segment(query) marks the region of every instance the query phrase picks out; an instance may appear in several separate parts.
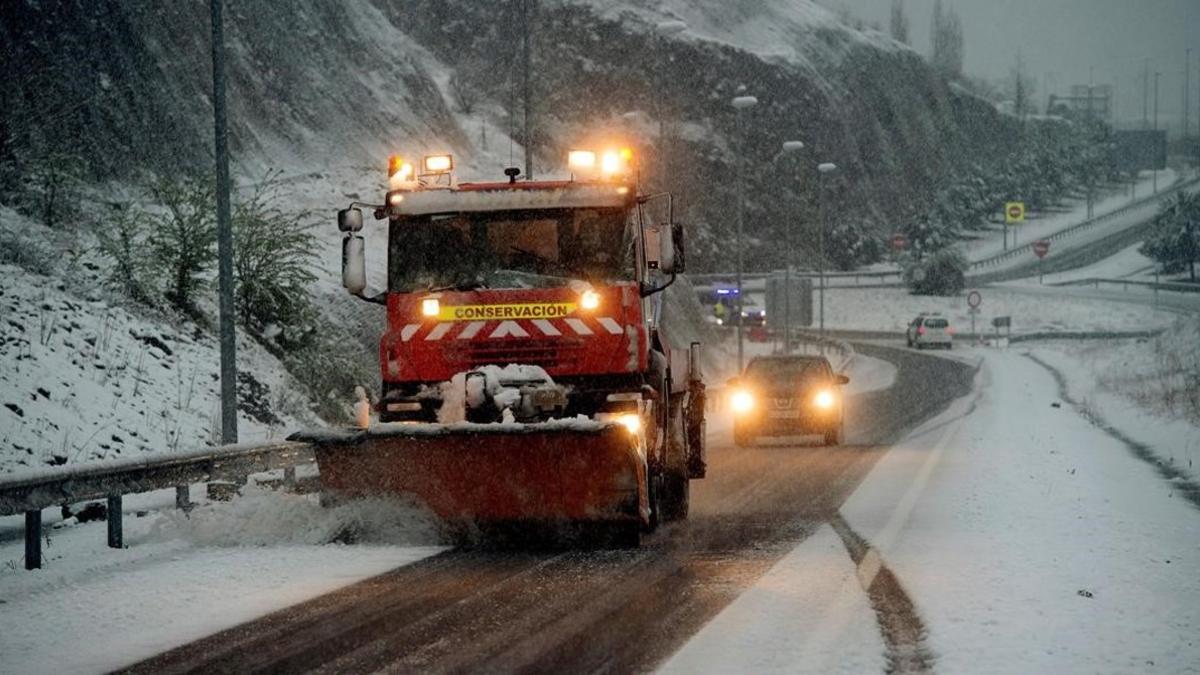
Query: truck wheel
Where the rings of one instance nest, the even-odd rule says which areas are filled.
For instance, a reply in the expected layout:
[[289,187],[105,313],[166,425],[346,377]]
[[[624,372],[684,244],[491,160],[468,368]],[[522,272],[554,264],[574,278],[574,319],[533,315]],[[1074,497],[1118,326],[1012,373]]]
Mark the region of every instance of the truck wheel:
[[826,431],[824,435],[824,442],[826,446],[839,446],[843,440],[843,424],[839,423],[837,426]]
[[755,444],[755,439],[752,433],[747,430],[740,429],[735,426],[734,433],[734,441],[736,446],[743,448],[753,447]]
[[669,521],[685,519],[688,515],[690,502],[690,482],[686,475],[669,471],[662,476],[662,490],[658,501],[661,507],[661,521]]
[[648,533],[654,532],[664,519],[661,516],[663,488],[663,476],[660,474],[649,476],[647,484],[650,513],[649,523],[645,526],[644,531]]

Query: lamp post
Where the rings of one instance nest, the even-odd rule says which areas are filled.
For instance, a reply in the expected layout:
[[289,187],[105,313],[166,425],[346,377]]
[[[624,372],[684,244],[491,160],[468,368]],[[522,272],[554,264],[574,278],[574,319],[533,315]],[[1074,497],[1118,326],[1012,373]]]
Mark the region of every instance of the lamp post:
[[[791,277],[791,269],[793,261],[792,229],[794,223],[785,227],[785,250],[784,303],[784,354],[790,353],[791,344],[790,337],[792,319],[791,310],[791,294],[792,290]],[[777,160],[786,155],[795,155],[805,147],[802,141],[784,141],[779,152],[774,159]],[[797,211],[797,220],[799,220],[799,211]]]
[[832,163],[823,163],[818,165],[818,174],[819,178],[818,193],[818,241],[819,257],[818,261],[819,267],[819,332],[822,338],[825,337],[824,304],[825,280],[825,259],[824,236],[825,225],[823,201],[824,179],[825,174],[831,173],[837,170],[837,166]]
[[667,159],[667,147],[665,120],[666,114],[666,107],[663,94],[670,79],[666,69],[670,60],[667,48],[667,38],[682,32],[687,29],[687,23],[675,20],[660,22],[655,25],[655,34],[657,35],[658,49],[662,63],[659,69],[658,91],[656,96],[658,123],[658,138],[659,190],[666,190],[669,169]]
[[[737,207],[736,240],[736,281],[737,295],[735,311],[738,351],[737,365],[739,374],[742,370],[744,358],[743,297],[743,239],[744,217],[744,151],[737,151]],[[735,148],[742,139],[742,112],[757,104],[757,99],[752,96],[739,96],[732,99],[732,104],[735,109]]]

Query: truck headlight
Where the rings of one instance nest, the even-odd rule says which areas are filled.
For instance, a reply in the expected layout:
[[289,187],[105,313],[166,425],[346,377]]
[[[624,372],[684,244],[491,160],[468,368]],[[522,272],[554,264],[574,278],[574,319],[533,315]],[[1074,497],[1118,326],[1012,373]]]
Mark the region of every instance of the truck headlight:
[[624,414],[617,417],[616,421],[625,426],[628,431],[635,434],[641,429],[641,417],[637,414]]
[[599,294],[591,290],[586,290],[581,295],[580,306],[586,310],[592,310],[598,308],[600,302],[600,298]]
[[422,315],[426,317],[437,317],[440,313],[440,301],[436,298],[426,298],[422,300],[421,307]]

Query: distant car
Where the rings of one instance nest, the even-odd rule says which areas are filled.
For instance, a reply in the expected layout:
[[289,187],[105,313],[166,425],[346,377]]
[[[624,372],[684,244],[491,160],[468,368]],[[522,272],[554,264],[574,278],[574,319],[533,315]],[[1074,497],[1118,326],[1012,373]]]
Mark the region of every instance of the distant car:
[[821,434],[826,445],[839,445],[843,438],[843,417],[842,394],[839,387],[850,382],[846,376],[835,373],[828,360],[822,356],[777,355],[753,358],[739,377],[730,381],[733,391],[730,399],[734,414],[734,441],[740,448],[753,445],[757,437]]
[[906,332],[907,346],[911,348],[923,349],[931,346],[951,349],[953,345],[953,338],[954,330],[947,319],[937,314],[922,314],[915,318],[909,325]]

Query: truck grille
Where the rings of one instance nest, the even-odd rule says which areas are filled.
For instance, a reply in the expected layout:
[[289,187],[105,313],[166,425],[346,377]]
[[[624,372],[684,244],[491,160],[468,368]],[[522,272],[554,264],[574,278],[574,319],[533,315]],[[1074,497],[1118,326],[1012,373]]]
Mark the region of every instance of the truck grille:
[[531,339],[470,342],[460,346],[448,354],[448,359],[453,367],[462,370],[489,364],[502,365],[515,363],[540,366],[546,370],[557,369],[573,370],[579,367],[584,347],[582,340],[565,340],[560,338],[552,340],[543,340]]

